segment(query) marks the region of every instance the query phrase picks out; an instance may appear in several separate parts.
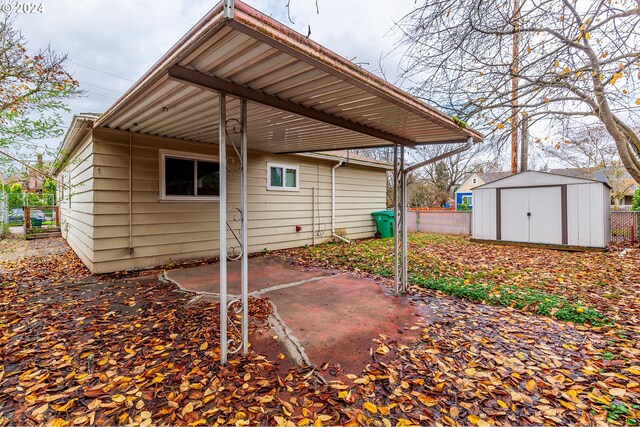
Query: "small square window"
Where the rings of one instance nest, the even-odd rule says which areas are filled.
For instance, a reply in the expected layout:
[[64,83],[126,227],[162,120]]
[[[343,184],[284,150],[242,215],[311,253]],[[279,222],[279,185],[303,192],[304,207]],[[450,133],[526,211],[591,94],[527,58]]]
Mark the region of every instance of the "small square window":
[[473,184],[477,183],[477,179],[475,178],[473,178],[472,181]]
[[299,167],[295,166],[268,164],[268,181],[267,190],[299,191],[299,183],[298,179],[299,171]]

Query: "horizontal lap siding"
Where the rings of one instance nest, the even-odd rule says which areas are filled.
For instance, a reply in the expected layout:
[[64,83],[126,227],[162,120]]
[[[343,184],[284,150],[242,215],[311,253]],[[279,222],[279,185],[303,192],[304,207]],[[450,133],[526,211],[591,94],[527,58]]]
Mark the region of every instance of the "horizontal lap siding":
[[64,191],[59,187],[59,192],[61,223],[61,231],[64,238],[87,266],[92,270],[94,257],[93,248],[93,220],[92,209],[93,167],[93,148],[90,137],[87,137],[80,145],[77,151],[58,175],[57,178],[64,183]]
[[[165,139],[133,136],[133,194],[132,227],[134,252],[129,256],[128,152],[128,139],[126,135],[97,131],[94,135],[94,154],[95,172],[93,200],[93,238],[95,273],[152,266],[174,261],[217,256],[219,231],[218,214],[219,202],[159,201],[159,149],[217,155],[217,146],[183,143]],[[248,179],[248,235],[250,252],[281,249],[328,241],[331,233],[331,167],[336,163],[302,157],[270,155],[251,152],[249,156]],[[349,238],[371,237],[375,231],[370,212],[384,208],[386,201],[386,174],[382,169],[348,166],[337,169],[336,204],[336,228],[345,228]],[[267,191],[267,162],[298,165],[300,169],[300,192]],[[239,207],[240,197],[239,172],[228,172],[228,207]],[[229,232],[228,247],[238,247],[235,240]],[[312,212],[314,193],[316,202],[315,223],[316,235],[314,240],[314,212]],[[238,234],[240,223],[236,222],[231,225]],[[303,227],[301,232],[294,231],[297,225]]]
[[370,212],[386,209],[386,184],[387,177],[384,171],[374,169],[358,168],[348,166],[336,168],[336,219],[335,223],[336,229],[344,229],[348,238],[355,239],[370,237],[375,233],[375,225]]

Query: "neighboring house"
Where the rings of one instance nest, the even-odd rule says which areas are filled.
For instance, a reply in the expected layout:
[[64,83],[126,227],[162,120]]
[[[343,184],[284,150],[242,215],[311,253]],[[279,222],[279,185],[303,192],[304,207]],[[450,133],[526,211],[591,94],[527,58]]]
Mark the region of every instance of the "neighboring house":
[[615,168],[614,167],[600,168],[576,168],[552,169],[550,172],[572,177],[595,180],[608,184],[611,188],[611,207],[615,209],[628,210],[632,203],[633,194],[639,186],[623,166]]
[[[66,185],[59,185],[63,236],[92,272],[99,273],[160,265],[168,262],[217,256],[217,147],[134,133],[131,142],[131,169],[129,169],[130,133],[92,127],[97,114],[76,115],[63,141],[64,166],[57,171],[57,178]],[[335,229],[349,238],[357,239],[374,236],[375,228],[371,213],[386,208],[386,185],[388,164],[345,151],[282,155],[248,152],[249,247],[250,253],[322,243],[331,239],[332,185],[332,168],[342,163],[335,171]],[[230,171],[228,188],[231,197],[238,197],[239,176]],[[129,173],[131,178],[131,200],[129,196]],[[230,212],[229,221],[231,226],[234,214]]]
[[512,174],[509,172],[477,172],[470,174],[457,190],[455,194],[455,208],[458,209],[463,205],[465,205],[472,209],[473,205],[473,195],[472,190],[476,187],[504,178]]
[[29,168],[27,172],[28,176],[26,183],[26,190],[33,191],[37,191],[42,190],[42,187],[45,180],[45,175],[41,172],[37,172],[43,170],[44,165],[43,162],[43,155],[38,153],[36,163],[36,170]]

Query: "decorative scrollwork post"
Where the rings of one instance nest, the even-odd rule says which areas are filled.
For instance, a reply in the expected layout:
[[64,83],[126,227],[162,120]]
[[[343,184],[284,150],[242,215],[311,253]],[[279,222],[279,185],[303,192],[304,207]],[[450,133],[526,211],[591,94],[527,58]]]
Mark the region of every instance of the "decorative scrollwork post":
[[[220,165],[220,175],[231,173],[240,173],[240,190],[241,196],[240,207],[228,207],[225,198],[224,205],[224,226],[222,222],[223,203],[221,198],[221,226],[224,230],[224,240],[221,232],[221,241],[220,262],[225,264],[225,281],[227,260],[234,261],[241,260],[241,297],[227,301],[226,288],[225,282],[224,317],[225,330],[224,334],[225,340],[220,343],[224,347],[225,363],[227,353],[234,354],[241,350],[245,356],[248,351],[248,265],[247,242],[247,136],[246,128],[247,116],[246,100],[240,99],[240,119],[221,117],[220,143],[225,145],[225,149],[220,149],[220,160],[225,159]],[[235,241],[230,246],[226,238],[228,231]],[[236,326],[235,316],[241,315],[240,329]],[[221,317],[223,317],[222,280],[221,274]],[[230,156],[227,156],[226,145],[231,146]],[[234,318],[228,318],[226,314],[231,314]],[[236,142],[238,134],[240,141]],[[230,330],[231,336],[226,335]],[[223,322],[221,318],[221,328]],[[221,348],[221,357],[223,353]]]

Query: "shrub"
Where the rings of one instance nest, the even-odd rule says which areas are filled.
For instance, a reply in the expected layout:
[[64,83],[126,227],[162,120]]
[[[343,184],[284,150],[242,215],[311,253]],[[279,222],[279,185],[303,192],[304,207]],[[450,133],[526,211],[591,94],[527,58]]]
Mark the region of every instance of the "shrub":
[[635,191],[633,196],[631,210],[634,211],[640,211],[640,187],[638,187]]

